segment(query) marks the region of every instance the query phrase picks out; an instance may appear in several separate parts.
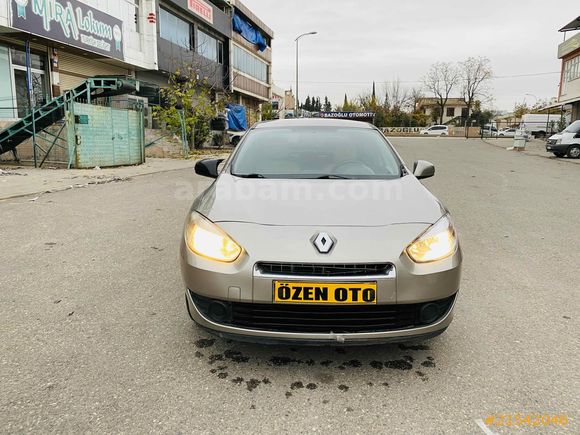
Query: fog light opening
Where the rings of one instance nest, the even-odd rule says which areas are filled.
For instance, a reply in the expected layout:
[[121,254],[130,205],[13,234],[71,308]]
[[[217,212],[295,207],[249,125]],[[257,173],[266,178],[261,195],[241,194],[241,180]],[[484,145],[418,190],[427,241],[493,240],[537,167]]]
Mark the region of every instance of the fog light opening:
[[230,315],[230,311],[229,307],[225,304],[217,301],[214,301],[210,303],[208,310],[208,314],[211,319],[217,321],[225,321],[229,319]]
[[434,303],[428,303],[424,305],[420,310],[419,317],[420,321],[425,324],[429,324],[434,322],[440,317],[441,311],[438,305]]

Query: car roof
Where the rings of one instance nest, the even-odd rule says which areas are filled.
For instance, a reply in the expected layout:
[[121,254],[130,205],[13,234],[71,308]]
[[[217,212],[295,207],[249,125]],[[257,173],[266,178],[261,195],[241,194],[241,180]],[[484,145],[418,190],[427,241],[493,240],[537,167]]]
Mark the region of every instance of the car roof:
[[365,122],[359,121],[346,120],[323,118],[301,118],[297,119],[285,119],[281,120],[265,121],[255,124],[253,128],[257,129],[276,128],[303,127],[334,127],[351,128],[370,129],[375,128],[370,124]]

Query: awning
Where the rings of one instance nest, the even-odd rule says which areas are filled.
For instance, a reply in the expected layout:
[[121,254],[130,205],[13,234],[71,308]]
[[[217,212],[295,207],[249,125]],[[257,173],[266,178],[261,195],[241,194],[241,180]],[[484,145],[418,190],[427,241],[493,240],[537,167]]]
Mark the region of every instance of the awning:
[[565,105],[572,104],[579,102],[580,102],[580,97],[564,102],[558,102],[542,108],[537,111],[540,112],[545,112],[551,109],[558,108],[560,108]]
[[579,16],[569,23],[560,29],[559,32],[565,32],[572,31],[580,29],[580,16]]

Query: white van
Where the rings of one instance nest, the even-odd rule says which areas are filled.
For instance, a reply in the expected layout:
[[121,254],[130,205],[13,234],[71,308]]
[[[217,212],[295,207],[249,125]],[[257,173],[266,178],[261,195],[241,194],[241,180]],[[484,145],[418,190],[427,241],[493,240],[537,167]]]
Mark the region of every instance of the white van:
[[547,152],[551,152],[557,157],[562,157],[567,156],[575,159],[580,158],[580,119],[571,124],[562,132],[550,137],[546,146]]

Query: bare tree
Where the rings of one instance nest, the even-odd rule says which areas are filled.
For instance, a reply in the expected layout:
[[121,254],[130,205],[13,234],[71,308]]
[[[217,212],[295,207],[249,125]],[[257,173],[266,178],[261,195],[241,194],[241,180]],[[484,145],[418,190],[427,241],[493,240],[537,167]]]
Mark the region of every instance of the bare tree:
[[439,111],[439,124],[443,123],[444,110],[450,95],[455,87],[456,88],[460,80],[460,75],[458,69],[453,63],[445,62],[437,62],[431,66],[429,71],[423,79],[424,87],[435,96],[436,101]]
[[411,93],[408,88],[403,87],[399,79],[387,83],[384,88],[385,95],[384,106],[386,109],[391,110],[397,112],[401,112],[409,108],[412,103]]
[[462,85],[461,92],[464,101],[467,107],[467,115],[465,121],[466,126],[474,104],[476,100],[488,99],[489,95],[489,89],[488,85],[493,75],[489,59],[484,57],[471,57],[459,64]]
[[418,87],[414,87],[409,91],[412,107],[412,111],[415,112],[418,108],[418,107],[420,100],[424,98],[424,93],[422,88]]

